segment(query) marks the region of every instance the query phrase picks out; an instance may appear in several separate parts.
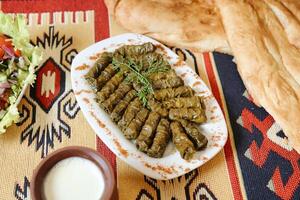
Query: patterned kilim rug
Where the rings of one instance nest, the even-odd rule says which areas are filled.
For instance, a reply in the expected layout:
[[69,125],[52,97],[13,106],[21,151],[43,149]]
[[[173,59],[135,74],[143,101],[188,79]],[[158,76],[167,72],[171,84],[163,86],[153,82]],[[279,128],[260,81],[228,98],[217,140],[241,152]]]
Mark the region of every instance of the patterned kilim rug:
[[211,89],[222,108],[226,118],[230,137],[224,149],[215,157],[205,165],[179,178],[168,181],[157,181],[142,175],[115,157],[94,133],[85,120],[75,99],[71,88],[70,77],[70,65],[75,55],[84,48],[102,39],[125,32],[110,19],[104,4],[101,0],[80,0],[66,1],[60,0],[52,1],[9,0],[1,2],[1,11],[9,13],[23,13],[27,16],[32,42],[44,50],[45,54],[43,62],[37,69],[37,83],[28,89],[19,107],[22,114],[21,121],[8,129],[7,133],[0,136],[0,200],[29,200],[30,178],[34,168],[47,154],[64,146],[76,145],[87,146],[96,149],[109,159],[115,170],[118,185],[119,199],[168,199],[172,200],[197,199],[222,199],[226,200],[235,199],[300,199],[300,156],[292,149],[280,128],[264,110],[255,106],[248,95],[232,61],[232,57],[216,53],[197,53],[175,47],[171,48],[185,60],[195,70]]

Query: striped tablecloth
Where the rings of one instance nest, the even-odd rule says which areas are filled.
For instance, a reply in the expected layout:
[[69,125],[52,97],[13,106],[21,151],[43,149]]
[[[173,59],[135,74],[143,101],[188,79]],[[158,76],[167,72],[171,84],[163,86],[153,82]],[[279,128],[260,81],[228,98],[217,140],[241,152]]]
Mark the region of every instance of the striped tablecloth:
[[34,0],[7,0],[0,2],[1,10],[8,13],[23,13],[27,16],[32,42],[44,50],[45,54],[43,62],[37,69],[37,77],[36,84],[29,88],[19,106],[22,116],[20,123],[9,128],[6,134],[0,135],[0,200],[30,200],[30,177],[35,166],[49,153],[64,146],[76,145],[87,146],[96,149],[108,158],[115,171],[118,187],[119,199],[168,199],[172,200],[197,199],[222,199],[226,200],[235,199],[300,199],[300,156],[292,149],[280,128],[273,119],[264,109],[256,107],[251,100],[237,72],[235,65],[232,61],[232,57],[217,53],[196,53],[185,49],[171,48],[195,70],[211,89],[222,108],[227,121],[229,133],[229,139],[225,147],[221,152],[205,165],[179,178],[168,181],[157,181],[139,173],[117,158],[109,150],[94,133],[85,120],[75,99],[71,88],[70,77],[70,65],[75,55],[84,48],[102,39],[125,32],[109,17],[105,6],[102,0]]

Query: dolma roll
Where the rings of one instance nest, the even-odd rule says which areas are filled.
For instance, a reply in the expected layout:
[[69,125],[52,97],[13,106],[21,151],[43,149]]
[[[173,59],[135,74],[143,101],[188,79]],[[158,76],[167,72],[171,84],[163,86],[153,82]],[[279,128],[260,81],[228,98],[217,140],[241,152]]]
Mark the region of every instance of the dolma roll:
[[194,95],[194,93],[192,89],[190,87],[186,86],[179,86],[181,87],[173,88],[169,88],[157,90],[154,93],[154,98],[160,101],[164,101],[165,100],[174,98],[179,97],[190,97]]
[[180,122],[184,128],[186,132],[186,133],[191,140],[193,142],[196,149],[196,150],[200,150],[204,148],[207,145],[208,141],[206,137],[201,133],[198,127],[195,123],[187,121],[188,120],[180,120]]
[[136,145],[139,150],[143,152],[147,152],[150,147],[151,147],[155,133],[157,127],[160,120],[160,116],[158,113],[154,112],[150,112],[150,113],[138,137],[136,141]]
[[140,91],[142,89],[143,85],[139,83],[135,82],[133,83],[133,87],[136,91]]
[[133,120],[130,123],[124,132],[124,136],[128,139],[136,139],[138,136],[141,130],[143,125],[147,118],[149,113],[148,109],[144,108],[142,108],[137,114]]
[[140,102],[139,98],[136,98],[131,102],[130,103],[125,111],[125,112],[121,119],[118,123],[118,125],[123,132],[129,124],[134,118],[141,108],[143,107],[141,101]]
[[195,149],[193,144],[188,137],[185,132],[182,126],[179,122],[175,121],[171,123],[170,127],[172,134],[172,140],[176,148],[179,152],[182,158],[186,160],[190,160],[193,156],[195,152]]
[[96,89],[97,82],[96,80],[97,78],[104,69],[111,63],[112,59],[112,53],[104,52],[104,54],[103,52],[99,58],[98,58],[93,66],[85,76],[86,80],[92,85],[92,87]]
[[97,91],[101,90],[104,85],[116,74],[116,70],[115,70],[113,65],[111,64],[109,64],[101,73],[97,79]]
[[161,119],[157,127],[156,133],[152,143],[151,147],[147,152],[148,155],[152,157],[159,158],[161,158],[162,157],[164,153],[171,136],[170,129],[169,131],[170,126],[170,122],[166,119],[164,118],[162,119]]
[[151,52],[154,52],[156,48],[152,43],[148,42],[140,45],[125,45],[115,51],[115,53],[118,53],[122,55],[129,56],[127,57],[132,56],[144,54]]
[[176,77],[178,77],[175,71],[175,70],[172,69],[166,72],[162,72],[154,73],[149,76],[149,79],[153,82],[164,79],[172,79]]
[[123,81],[118,87],[115,91],[115,92],[110,95],[109,98],[104,101],[101,107],[102,107],[106,112],[111,113],[116,105],[120,102],[126,93],[130,91],[132,87],[131,86],[127,81]]
[[163,102],[163,107],[168,108],[166,109],[175,108],[185,108],[196,107],[201,108],[202,106],[201,102],[201,98],[197,96],[192,96],[194,97],[179,97],[167,100]]
[[111,119],[115,122],[119,122],[122,117],[125,111],[129,104],[136,96],[136,91],[134,90],[130,90],[120,102],[116,105],[111,114]]
[[97,102],[101,104],[102,103],[107,99],[108,99],[110,95],[114,92],[123,80],[124,78],[123,74],[118,73],[114,75],[105,85],[98,93],[97,91]]
[[168,115],[168,111],[165,107],[164,109],[161,104],[157,102],[153,99],[150,99],[148,102],[149,108],[150,106],[151,111],[157,112],[159,114],[164,117],[167,117]]
[[169,112],[169,118],[172,120],[177,120],[184,119],[197,123],[202,123],[206,121],[205,111],[203,109],[199,108],[177,108],[175,109],[170,109]]
[[159,69],[165,69],[162,71],[167,71],[171,69],[171,67],[169,63],[164,59],[163,55],[155,52],[150,52],[152,53],[148,53],[142,56],[142,59],[140,59],[140,63],[143,67],[143,70],[145,70],[149,68],[150,71],[152,69],[149,67],[158,66],[161,68]]
[[152,82],[152,87],[155,89],[159,89],[170,88],[182,86],[184,85],[184,83],[182,79],[180,77],[176,76],[177,77],[164,79],[153,81]]

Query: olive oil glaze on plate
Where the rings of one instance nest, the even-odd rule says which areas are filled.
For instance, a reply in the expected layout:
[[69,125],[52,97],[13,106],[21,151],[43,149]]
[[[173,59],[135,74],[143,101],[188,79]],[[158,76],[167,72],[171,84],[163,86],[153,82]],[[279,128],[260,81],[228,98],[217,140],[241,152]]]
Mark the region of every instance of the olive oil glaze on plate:
[[[116,36],[99,42],[90,46],[81,52],[74,58],[71,69],[71,78],[73,90],[77,100],[85,117],[95,132],[100,138],[110,149],[114,153],[121,159],[137,170],[146,175],[153,178],[163,180],[171,179],[182,175],[194,169],[199,167],[215,156],[224,146],[227,140],[228,134],[225,120],[219,105],[209,89],[196,73],[172,51],[160,43],[143,35],[129,33]],[[158,47],[159,53],[163,54],[166,59],[179,77],[183,79],[184,83],[192,88],[197,96],[201,96],[204,101],[207,120],[208,121],[198,126],[203,134],[209,140],[206,148],[196,153],[191,160],[183,160],[172,142],[169,143],[165,152],[162,158],[152,158],[138,150],[133,142],[125,138],[121,131],[104,110],[102,110],[96,101],[96,95],[93,91],[90,84],[85,80],[85,75],[91,68],[94,64],[98,56],[103,52],[111,52],[124,45],[136,45],[150,42]],[[82,134],[85,134],[83,130]]]

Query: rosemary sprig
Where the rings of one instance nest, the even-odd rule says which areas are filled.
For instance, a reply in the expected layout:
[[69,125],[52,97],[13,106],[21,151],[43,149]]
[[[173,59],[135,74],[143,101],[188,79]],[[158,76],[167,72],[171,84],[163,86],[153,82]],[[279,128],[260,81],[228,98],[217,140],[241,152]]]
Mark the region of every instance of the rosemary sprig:
[[127,74],[127,76],[125,80],[129,82],[134,84],[138,84],[140,87],[139,91],[137,91],[137,95],[142,102],[145,107],[148,107],[148,100],[147,98],[150,94],[154,93],[151,82],[149,79],[149,76],[154,73],[163,72],[167,72],[170,68],[167,62],[162,59],[164,58],[160,57],[154,57],[148,56],[146,59],[147,63],[144,62],[145,57],[141,56],[140,58],[132,58],[128,57],[124,58],[125,57],[116,56],[118,57],[114,57],[112,63],[115,69],[123,73]]

